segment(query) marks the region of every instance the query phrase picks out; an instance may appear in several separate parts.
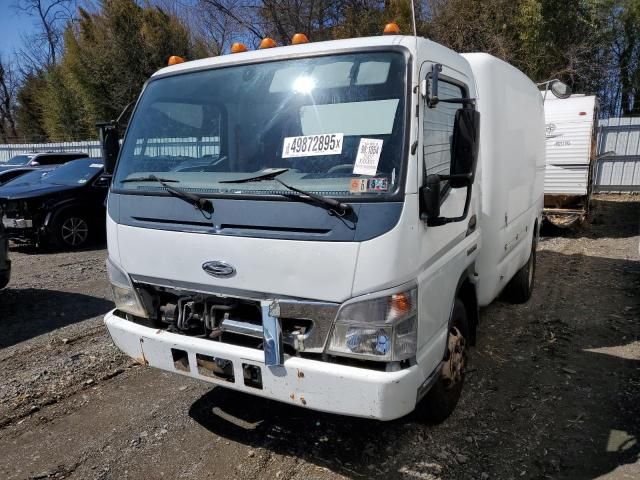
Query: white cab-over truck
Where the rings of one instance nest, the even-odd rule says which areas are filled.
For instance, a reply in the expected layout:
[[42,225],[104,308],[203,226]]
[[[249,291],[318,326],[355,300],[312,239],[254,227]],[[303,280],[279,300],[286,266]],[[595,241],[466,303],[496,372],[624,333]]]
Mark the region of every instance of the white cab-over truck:
[[113,341],[122,351],[148,365],[281,402],[328,412],[390,421],[416,410],[438,421],[454,409],[461,391],[468,348],[474,342],[480,311],[501,293],[519,303],[529,299],[534,279],[536,245],[543,203],[545,131],[542,97],[534,84],[519,70],[487,54],[459,54],[424,38],[397,35],[292,45],[185,62],[161,69],[148,80],[133,111],[120,148],[116,121],[100,127],[107,167],[114,174],[108,200],[108,271],[117,307],[104,318]]

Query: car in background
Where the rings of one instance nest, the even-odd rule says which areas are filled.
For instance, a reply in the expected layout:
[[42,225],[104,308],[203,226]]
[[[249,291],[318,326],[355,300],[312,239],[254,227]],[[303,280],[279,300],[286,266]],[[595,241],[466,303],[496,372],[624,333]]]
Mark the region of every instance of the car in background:
[[15,156],[8,160],[7,162],[0,164],[0,171],[13,169],[19,167],[33,167],[57,165],[63,164],[69,161],[88,157],[89,155],[83,152],[32,152],[34,153],[23,154]]
[[30,172],[0,187],[0,207],[3,212],[2,223],[8,235],[12,240],[73,249],[83,247],[93,238],[104,232],[105,218],[105,201],[111,179],[111,175],[105,175],[102,159],[88,158],[71,161],[57,168]]
[[0,170],[0,186],[20,176],[33,171],[38,167],[19,167],[17,168],[2,170]]
[[0,289],[6,287],[9,282],[10,278],[11,268],[11,263],[9,259],[8,246],[9,241],[3,226],[0,222]]

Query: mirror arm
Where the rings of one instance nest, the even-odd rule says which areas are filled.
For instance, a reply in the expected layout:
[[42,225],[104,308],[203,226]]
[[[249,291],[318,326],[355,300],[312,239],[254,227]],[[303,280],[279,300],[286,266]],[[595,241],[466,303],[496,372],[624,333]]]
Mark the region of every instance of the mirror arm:
[[433,64],[431,74],[431,81],[432,87],[430,92],[428,92],[427,100],[427,104],[428,108],[433,108],[441,101],[438,97],[438,90],[439,74],[442,70],[442,64],[435,63],[437,64]]

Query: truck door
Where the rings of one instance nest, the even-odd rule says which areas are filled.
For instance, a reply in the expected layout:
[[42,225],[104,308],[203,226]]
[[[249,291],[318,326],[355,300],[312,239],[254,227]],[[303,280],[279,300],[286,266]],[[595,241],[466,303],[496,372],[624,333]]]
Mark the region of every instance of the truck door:
[[[432,227],[421,221],[420,231],[423,268],[418,278],[420,297],[419,347],[429,347],[431,342],[440,342],[442,349],[426,348],[424,352],[444,352],[448,325],[459,281],[475,257],[478,249],[479,236],[476,230],[475,200],[472,201],[468,215],[463,221]],[[429,174],[449,174],[451,165],[451,147],[455,115],[461,104],[440,102],[432,108],[428,106],[427,99],[420,96],[418,114],[419,147],[418,152],[418,177],[422,183]],[[469,97],[468,81],[464,75],[443,65],[438,82],[438,98],[443,99]],[[466,188],[452,189],[447,181],[441,183],[441,217],[459,217],[464,209]],[[430,80],[433,62],[425,62],[421,67],[420,80]],[[428,363],[438,362],[441,358],[428,358]],[[474,185],[473,198],[479,193]]]

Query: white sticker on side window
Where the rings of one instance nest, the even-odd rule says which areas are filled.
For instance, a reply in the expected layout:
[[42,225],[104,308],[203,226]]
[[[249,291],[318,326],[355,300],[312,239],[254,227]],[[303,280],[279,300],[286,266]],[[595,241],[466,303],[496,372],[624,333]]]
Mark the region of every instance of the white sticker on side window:
[[354,174],[376,176],[379,161],[382,149],[383,141],[382,139],[373,139],[361,138],[358,148],[358,151],[354,165],[353,172]]
[[285,137],[283,145],[282,158],[302,157],[326,155],[334,155],[342,153],[343,137],[342,133],[314,135],[292,137]]

